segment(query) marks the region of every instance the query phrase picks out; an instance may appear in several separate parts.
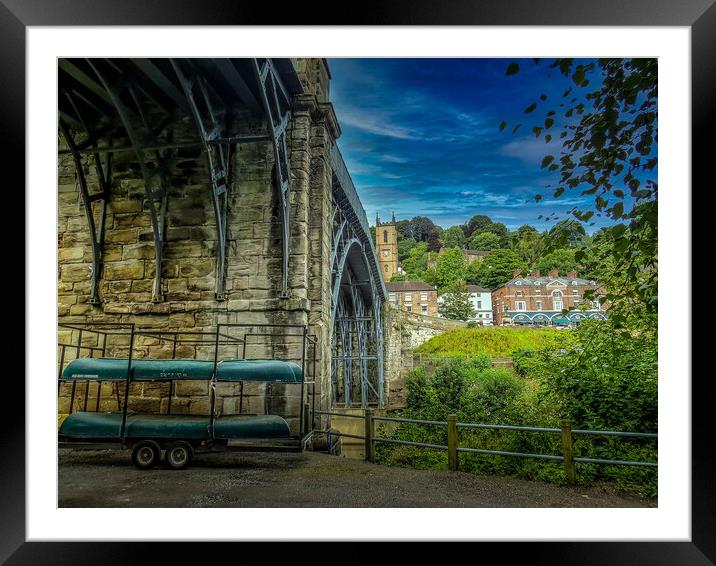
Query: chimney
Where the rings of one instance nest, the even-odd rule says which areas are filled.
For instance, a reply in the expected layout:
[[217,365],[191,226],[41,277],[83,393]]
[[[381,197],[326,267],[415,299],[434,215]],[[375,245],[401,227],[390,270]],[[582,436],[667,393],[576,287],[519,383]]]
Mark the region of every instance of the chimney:
[[567,272],[567,277],[570,278],[576,278],[577,276],[577,275],[576,271],[572,270]]
[[531,276],[535,278],[539,278],[541,275],[541,273],[539,269],[535,269],[531,272]]
[[551,270],[548,272],[548,276],[551,277],[555,277],[553,278],[559,277],[559,273],[558,270]]

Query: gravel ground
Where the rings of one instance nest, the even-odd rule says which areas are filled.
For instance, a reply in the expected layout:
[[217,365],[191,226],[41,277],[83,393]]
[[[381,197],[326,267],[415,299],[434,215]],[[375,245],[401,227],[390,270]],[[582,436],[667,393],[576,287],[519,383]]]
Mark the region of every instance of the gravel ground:
[[657,500],[617,494],[609,487],[566,487],[499,476],[479,476],[466,473],[386,467],[320,453],[229,453],[196,456],[189,469],[176,471],[160,466],[148,471],[140,471],[132,466],[128,451],[87,451],[59,449],[59,507],[657,507]]

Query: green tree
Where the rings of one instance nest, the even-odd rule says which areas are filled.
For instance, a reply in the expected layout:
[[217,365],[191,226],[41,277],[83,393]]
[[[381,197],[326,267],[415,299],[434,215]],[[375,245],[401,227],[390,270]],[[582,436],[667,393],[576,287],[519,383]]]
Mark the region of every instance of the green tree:
[[404,271],[408,274],[411,279],[421,279],[424,273],[428,268],[427,264],[428,254],[428,246],[426,242],[421,242],[410,248],[405,259],[401,259],[401,264]]
[[417,241],[411,238],[406,238],[399,235],[398,242],[398,255],[401,262],[407,257],[411,249],[418,245]]
[[466,247],[466,239],[462,229],[458,226],[454,226],[445,230],[440,238],[444,246],[444,247],[451,248],[455,247],[463,249]]
[[518,256],[530,266],[535,265],[539,258],[544,254],[545,246],[545,239],[544,235],[539,233],[534,227],[525,225],[521,227],[518,231],[511,234],[512,238],[510,248],[517,253]]
[[488,251],[500,247],[501,243],[501,238],[496,234],[492,232],[481,232],[472,236],[469,241],[469,249]]
[[577,271],[577,263],[575,259],[575,249],[555,249],[555,250],[543,256],[536,262],[536,266],[541,272],[545,274],[551,270],[556,270],[563,275],[570,271]]
[[548,232],[548,237],[553,248],[559,247],[570,246],[574,247],[583,242],[587,237],[584,227],[579,221],[570,219],[561,221],[554,225]]
[[449,248],[437,258],[435,274],[436,278],[435,283],[440,291],[445,290],[458,279],[465,279],[465,264],[463,252],[458,248]]
[[507,249],[497,249],[492,251],[481,261],[478,273],[478,284],[488,289],[492,289],[512,279],[515,271],[519,271],[523,272],[527,270],[527,265],[514,251]]
[[470,298],[466,283],[463,279],[458,279],[449,286],[445,293],[442,294],[442,302],[438,305],[438,310],[441,316],[448,319],[465,321],[471,319],[475,314]]
[[[613,244],[609,255],[613,261],[606,283],[611,288],[618,284],[619,292],[612,295],[612,311],[618,311],[622,306],[630,310],[636,302],[641,302],[646,313],[656,313],[658,301],[657,243],[658,239],[657,122],[658,96],[658,64],[655,58],[636,58],[632,59],[608,59],[579,63],[572,59],[558,59],[550,64],[550,75],[556,81],[560,77],[571,82],[563,93],[561,105],[552,104],[545,95],[525,108],[525,113],[530,114],[540,105],[544,105],[545,114],[531,130],[537,138],[543,135],[548,148],[541,164],[542,168],[557,173],[557,187],[548,186],[556,199],[574,190],[594,198],[591,208],[574,207],[569,211],[576,220],[589,223],[597,215],[626,223],[616,226],[612,238]],[[510,63],[506,75],[515,75],[519,70],[519,63]],[[616,324],[623,324],[627,317],[609,317]],[[553,132],[559,132],[559,142],[551,146]],[[503,120],[500,131],[507,126]],[[534,198],[541,201],[541,194]]]
[[406,238],[421,242],[426,242],[430,233],[436,229],[436,225],[428,218],[424,216],[416,216],[409,220],[403,220],[396,222],[396,228],[399,234]]

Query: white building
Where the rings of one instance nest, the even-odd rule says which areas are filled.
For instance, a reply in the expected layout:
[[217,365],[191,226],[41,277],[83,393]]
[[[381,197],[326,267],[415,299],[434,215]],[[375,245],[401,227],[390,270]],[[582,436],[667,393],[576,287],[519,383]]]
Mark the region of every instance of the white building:
[[[474,322],[479,325],[484,326],[491,326],[493,323],[492,300],[492,295],[490,291],[479,286],[475,285],[467,285],[467,289],[469,294],[469,299],[472,305],[474,313],[472,318],[467,322]],[[440,305],[443,303],[443,294],[437,298],[437,304]]]
[[468,285],[467,288],[470,295],[470,300],[472,304],[475,314],[472,320],[483,326],[490,326],[493,324],[492,297],[491,291],[488,290],[476,285]]

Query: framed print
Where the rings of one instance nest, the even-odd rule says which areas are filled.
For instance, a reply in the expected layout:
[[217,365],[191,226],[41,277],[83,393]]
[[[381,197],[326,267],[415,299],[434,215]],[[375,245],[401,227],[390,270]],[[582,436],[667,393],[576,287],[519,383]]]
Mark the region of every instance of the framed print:
[[[709,430],[710,379],[691,370],[691,184],[705,176],[713,91],[716,9],[709,0],[596,5],[586,2],[395,3],[362,8],[347,22],[329,4],[281,8],[220,2],[93,3],[1,0],[3,129],[10,143],[4,161],[26,188],[26,384],[7,378],[3,471],[2,557],[8,564],[131,561],[147,552],[186,561],[196,559],[175,541],[404,541],[493,542],[503,555],[561,563],[707,564],[716,561],[712,451]],[[331,483],[352,466],[358,460],[356,485]],[[496,333],[520,345],[483,347]],[[457,351],[458,333],[482,345]],[[589,355],[593,369],[581,373],[572,362]],[[558,224],[539,215],[546,203]],[[287,558],[296,551],[283,545],[276,551]],[[37,377],[57,375],[57,385]]]

